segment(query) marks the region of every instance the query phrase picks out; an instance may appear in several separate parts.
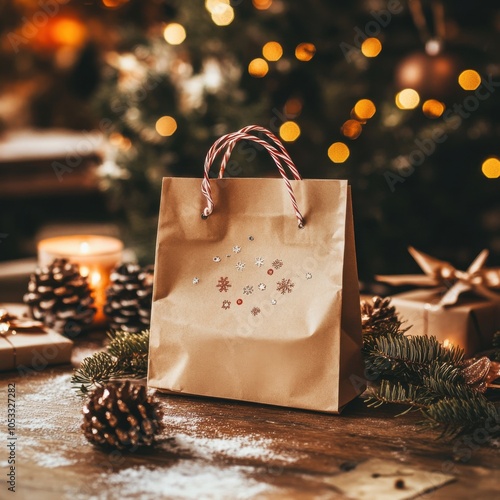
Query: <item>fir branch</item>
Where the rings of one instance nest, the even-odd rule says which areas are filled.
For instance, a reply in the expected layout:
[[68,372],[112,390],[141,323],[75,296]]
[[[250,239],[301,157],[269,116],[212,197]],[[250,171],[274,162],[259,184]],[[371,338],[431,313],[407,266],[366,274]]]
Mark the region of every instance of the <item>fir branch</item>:
[[421,387],[410,384],[404,384],[398,381],[389,380],[383,379],[378,387],[370,387],[368,396],[364,401],[371,407],[378,407],[384,404],[394,404],[409,405],[409,409],[416,408],[425,408],[429,406],[433,399],[425,387]]
[[71,381],[75,389],[85,394],[111,380],[125,378],[143,378],[147,374],[149,331],[139,333],[117,332],[107,334],[111,341],[106,351],[96,353],[82,361],[80,368],[75,370]]

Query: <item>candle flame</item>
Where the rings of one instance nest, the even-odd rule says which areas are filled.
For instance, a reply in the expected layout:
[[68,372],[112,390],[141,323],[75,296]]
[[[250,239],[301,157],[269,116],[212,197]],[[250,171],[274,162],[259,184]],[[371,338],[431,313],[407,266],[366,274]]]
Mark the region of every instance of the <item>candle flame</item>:
[[93,271],[91,274],[90,281],[93,286],[97,285],[101,280],[101,274],[97,271]]
[[88,242],[85,241],[80,243],[80,253],[83,254],[88,254],[90,251],[90,246]]

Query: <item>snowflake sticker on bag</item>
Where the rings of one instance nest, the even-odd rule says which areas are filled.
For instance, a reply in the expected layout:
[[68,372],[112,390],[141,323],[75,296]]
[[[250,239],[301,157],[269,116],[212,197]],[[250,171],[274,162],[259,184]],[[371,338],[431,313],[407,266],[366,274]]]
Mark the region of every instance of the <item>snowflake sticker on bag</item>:
[[243,288],[243,292],[245,295],[249,295],[253,293],[253,286],[248,285]]
[[264,259],[262,257],[259,257],[255,258],[255,265],[260,268],[261,267],[264,265]]
[[272,265],[273,268],[277,270],[281,268],[283,265],[283,261],[279,259],[277,259],[273,261],[271,265]]
[[277,287],[276,290],[280,292],[284,295],[286,293],[291,293],[293,288],[296,285],[290,280],[292,279],[283,279],[277,283]]
[[308,274],[307,272],[305,276],[307,280],[312,279],[312,275],[309,271]]
[[231,302],[227,300],[223,300],[221,308],[226,310],[230,309]]
[[257,316],[261,312],[260,308],[257,307],[253,307],[255,308],[252,308],[251,313],[253,316]]
[[237,245],[236,244],[233,248],[233,252],[236,253],[240,253],[241,251],[241,247]]
[[228,292],[228,288],[232,286],[229,281],[228,278],[229,277],[221,277],[218,282],[216,286],[219,290],[221,292]]
[[244,263],[240,261],[236,264],[236,267],[237,271],[243,271],[243,270],[245,267],[245,263]]
[[263,283],[259,283],[258,288],[261,292],[262,291],[266,290],[266,285]]

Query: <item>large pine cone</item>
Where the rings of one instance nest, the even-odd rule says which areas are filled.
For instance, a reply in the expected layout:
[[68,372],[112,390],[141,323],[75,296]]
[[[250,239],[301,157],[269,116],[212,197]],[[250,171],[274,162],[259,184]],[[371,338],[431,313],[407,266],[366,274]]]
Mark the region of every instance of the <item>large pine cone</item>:
[[125,449],[137,446],[147,446],[153,444],[155,437],[163,430],[162,415],[159,401],[152,396],[148,395],[146,387],[132,384],[127,381],[120,383],[112,383],[97,389],[93,392],[88,403],[83,408],[84,421],[81,427],[86,437],[91,444],[121,449]]
[[72,336],[81,332],[84,328],[92,323],[96,310],[93,297],[87,279],[80,274],[78,265],[70,263],[67,259],[55,259],[50,265],[39,268],[31,276],[28,285],[28,292],[24,296],[23,300],[30,308],[32,316],[46,325],[61,333],[65,333]]
[[107,300],[104,310],[110,321],[110,324],[113,329],[120,330],[132,333],[137,333],[149,328],[150,323],[153,283],[153,278],[154,274],[152,265],[142,269],[139,265],[129,263],[120,265],[110,275],[111,284],[106,292]]

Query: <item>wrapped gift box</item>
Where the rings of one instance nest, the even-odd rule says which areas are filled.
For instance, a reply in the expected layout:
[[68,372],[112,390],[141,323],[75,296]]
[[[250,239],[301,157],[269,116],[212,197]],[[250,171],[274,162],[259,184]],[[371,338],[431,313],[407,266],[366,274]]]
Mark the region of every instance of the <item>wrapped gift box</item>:
[[[48,329],[43,332],[35,332],[0,335],[0,371],[17,370],[41,370],[50,365],[66,363],[70,363],[73,344],[73,342],[52,330]],[[9,304],[0,306],[1,308],[5,308],[9,313],[21,317],[26,314],[26,308],[21,305],[15,305]]]
[[435,336],[439,341],[460,346],[465,350],[466,356],[471,356],[482,350],[491,348],[494,333],[500,330],[500,302],[466,294],[461,295],[455,304],[450,306],[438,305],[443,296],[440,290],[416,290],[392,296],[392,303],[396,308],[402,320],[407,320],[406,326],[413,325],[408,334]]

